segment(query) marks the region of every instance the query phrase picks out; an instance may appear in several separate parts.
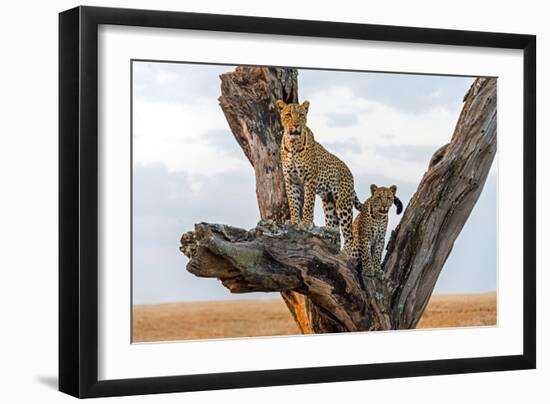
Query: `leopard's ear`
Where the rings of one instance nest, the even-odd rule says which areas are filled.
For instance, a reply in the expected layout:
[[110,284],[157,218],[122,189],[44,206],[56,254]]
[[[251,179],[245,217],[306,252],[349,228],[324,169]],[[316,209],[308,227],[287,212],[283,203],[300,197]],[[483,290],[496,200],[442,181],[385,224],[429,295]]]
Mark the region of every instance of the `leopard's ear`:
[[391,192],[392,192],[394,196],[396,195],[397,187],[396,185],[391,185],[389,188]]
[[276,101],[276,104],[280,111],[282,111],[287,105],[284,101],[279,99],[279,100]]
[[370,185],[371,195],[375,195],[374,194],[378,188],[378,186],[374,184],[372,184]]
[[310,103],[309,101],[305,100],[301,105],[302,108],[304,108],[306,113],[308,112]]

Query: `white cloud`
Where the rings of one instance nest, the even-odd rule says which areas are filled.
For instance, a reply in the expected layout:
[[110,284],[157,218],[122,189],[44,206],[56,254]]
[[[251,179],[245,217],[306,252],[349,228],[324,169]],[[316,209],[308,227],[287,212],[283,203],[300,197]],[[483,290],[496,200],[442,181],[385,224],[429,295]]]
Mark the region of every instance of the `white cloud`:
[[[460,110],[452,111],[446,108],[435,107],[419,113],[410,113],[367,98],[355,96],[349,89],[342,87],[332,87],[327,90],[320,91],[311,95],[309,99],[311,103],[308,115],[308,126],[313,130],[316,140],[323,144],[349,142],[350,146],[347,151],[340,148],[336,154],[345,161],[353,172],[385,176],[409,182],[417,182],[425,171],[433,151],[449,141]],[[403,159],[396,155],[394,159],[386,153],[378,153],[381,148],[389,146],[401,146],[423,146],[426,155],[424,161]],[[334,113],[354,114],[357,118],[357,124],[339,128],[331,125],[329,118]]]
[[175,74],[170,72],[167,72],[160,70],[156,72],[156,75],[155,80],[161,85],[173,82],[179,77]]
[[[192,176],[198,174],[209,176],[229,172],[249,170],[249,164],[243,156],[238,158],[226,153],[223,147],[218,147],[206,133],[218,130],[222,137],[222,130],[228,130],[227,122],[215,98],[196,97],[192,103],[180,104],[181,103],[156,100],[135,99],[133,107],[134,122],[133,145],[133,155],[135,164],[163,163],[170,171],[178,171],[187,172]],[[219,139],[221,143],[227,139]]]
[[435,98],[433,99],[438,99],[442,97],[442,93],[440,89],[438,89],[430,93],[430,97]]

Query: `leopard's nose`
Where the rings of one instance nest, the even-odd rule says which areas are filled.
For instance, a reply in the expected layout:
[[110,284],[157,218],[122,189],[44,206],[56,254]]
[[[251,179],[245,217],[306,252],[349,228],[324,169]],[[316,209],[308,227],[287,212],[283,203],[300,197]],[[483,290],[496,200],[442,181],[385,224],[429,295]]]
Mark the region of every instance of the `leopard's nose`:
[[297,135],[301,133],[300,132],[299,128],[295,127],[294,127],[290,129],[290,133],[293,135]]

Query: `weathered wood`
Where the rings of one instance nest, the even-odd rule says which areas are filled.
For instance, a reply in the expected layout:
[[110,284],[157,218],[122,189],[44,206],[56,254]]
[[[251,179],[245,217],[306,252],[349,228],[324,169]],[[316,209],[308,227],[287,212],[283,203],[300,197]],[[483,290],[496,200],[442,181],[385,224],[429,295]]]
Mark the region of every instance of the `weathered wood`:
[[[345,255],[339,254],[339,234],[323,227],[316,227],[310,230],[302,230],[297,226],[286,224],[279,224],[273,221],[260,221],[256,228],[249,231],[234,228],[226,225],[201,223],[195,226],[194,254],[189,256],[188,270],[197,276],[218,278],[232,293],[288,291],[295,291],[307,296],[312,304],[322,312],[319,321],[324,322],[323,317],[329,315],[332,331],[354,331],[368,329],[368,315],[366,303],[366,297],[361,288],[358,274]],[[182,239],[182,251],[189,251],[186,240]]]
[[[281,176],[265,175],[258,169],[263,163],[257,158],[268,158],[265,137],[271,135],[277,145],[278,129],[260,133],[252,132],[252,127],[266,129],[254,120],[261,119],[279,129],[276,114],[268,104],[262,104],[269,112],[261,113],[239,99],[244,96],[235,89],[225,90],[237,98],[225,98],[228,119],[241,146],[256,169],[259,205],[262,216],[271,219],[261,221],[256,228],[248,231],[223,225],[201,223],[196,225],[195,231],[183,234],[181,251],[190,257],[188,270],[198,276],[218,278],[231,292],[280,291],[299,324],[303,308],[307,307],[308,327],[315,333],[331,332],[414,328],[422,315],[439,275],[456,239],[480,195],[496,152],[496,79],[479,78],[475,81],[465,98],[465,103],[450,142],[435,152],[416,192],[410,200],[400,223],[392,233],[381,272],[362,281],[356,264],[339,251],[339,234],[323,228],[306,229],[282,223],[288,216]],[[244,87],[261,88],[267,92],[274,83],[266,78],[262,84],[251,78],[249,83],[238,75],[244,72],[238,69],[235,73]],[[276,69],[262,69],[250,73],[277,77]],[[264,204],[264,197],[278,202],[280,211]],[[271,173],[280,170],[272,160],[264,169]],[[237,113],[244,110],[253,111],[249,122]],[[278,157],[278,153],[268,141],[271,157]],[[263,190],[263,180],[276,189],[271,191]],[[295,301],[301,296],[307,296],[307,301]],[[261,154],[255,148],[265,149]],[[275,98],[283,91],[278,89]]]

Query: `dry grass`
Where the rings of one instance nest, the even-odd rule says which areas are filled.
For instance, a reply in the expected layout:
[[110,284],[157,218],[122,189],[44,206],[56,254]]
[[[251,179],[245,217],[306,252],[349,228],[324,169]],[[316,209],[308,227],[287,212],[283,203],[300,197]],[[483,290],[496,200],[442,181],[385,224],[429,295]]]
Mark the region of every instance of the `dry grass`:
[[[140,342],[241,337],[288,335],[299,334],[298,329],[281,299],[270,300],[209,302],[193,302],[146,305],[136,305],[133,309],[133,342]],[[443,295],[433,296],[424,315],[419,324],[419,328],[428,328],[496,325],[496,293],[469,295]]]
[[425,312],[418,325],[418,328],[466,327],[473,326],[487,326],[496,325],[497,307],[496,293],[485,293],[487,294],[453,295],[433,295]]
[[134,327],[133,340],[137,342],[211,338],[257,336],[290,335],[300,332],[281,298],[271,300],[253,300],[173,303],[149,305],[136,305],[133,309],[133,319]]

